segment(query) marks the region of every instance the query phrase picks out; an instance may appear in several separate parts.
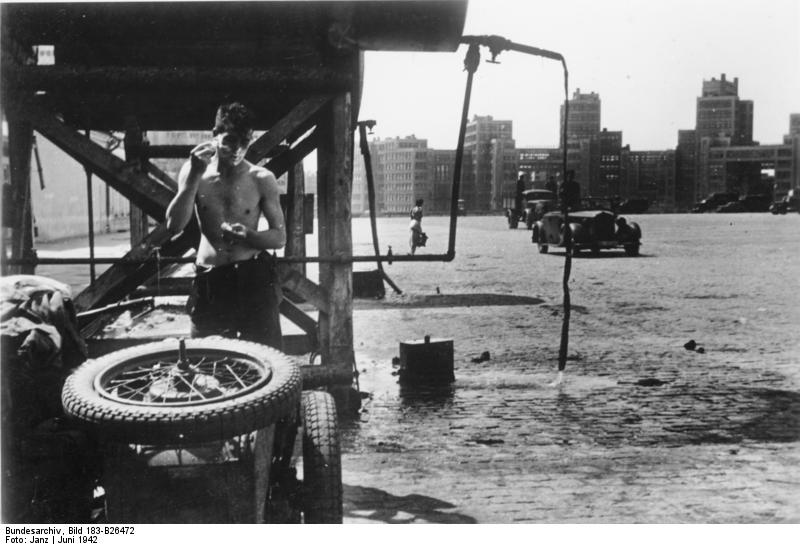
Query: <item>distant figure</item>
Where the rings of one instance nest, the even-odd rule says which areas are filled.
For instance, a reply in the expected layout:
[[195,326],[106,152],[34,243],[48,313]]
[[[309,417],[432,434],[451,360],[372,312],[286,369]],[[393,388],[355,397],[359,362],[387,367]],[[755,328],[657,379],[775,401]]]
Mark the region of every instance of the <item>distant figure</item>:
[[409,226],[410,230],[410,244],[411,254],[415,255],[416,248],[426,246],[427,236],[422,230],[421,223],[423,216],[423,199],[417,199],[415,206],[411,209],[410,216],[411,221]]
[[574,170],[568,170],[566,181],[564,182],[559,190],[558,196],[562,206],[566,206],[567,210],[578,210],[580,202],[580,187],[579,183],[575,181],[575,174]]
[[557,185],[553,176],[550,176],[547,181],[545,185],[545,189],[552,192],[554,194],[558,193],[557,192]]
[[516,183],[515,204],[515,209],[518,213],[522,210],[523,206],[523,193],[525,190],[525,174],[521,173]]

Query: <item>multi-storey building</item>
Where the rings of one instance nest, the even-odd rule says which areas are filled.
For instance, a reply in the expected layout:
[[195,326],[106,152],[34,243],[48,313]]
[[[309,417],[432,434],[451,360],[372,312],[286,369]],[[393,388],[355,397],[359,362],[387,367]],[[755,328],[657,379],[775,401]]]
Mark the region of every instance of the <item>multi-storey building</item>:
[[560,149],[556,148],[523,148],[517,149],[518,157],[518,170],[526,174],[532,184],[532,188],[539,189],[544,189],[549,180],[557,181],[561,179],[563,168],[563,157]]
[[697,164],[697,152],[698,150],[696,132],[695,130],[678,130],[678,144],[676,148],[676,165],[675,196],[676,208],[683,211],[691,209],[692,205],[696,201],[695,188],[695,171]]
[[[559,146],[563,149],[566,144],[567,152],[567,169],[575,171],[575,179],[581,186],[581,191],[585,195],[590,193],[599,175],[599,169],[592,167],[598,165],[592,162],[593,147],[597,145],[596,139],[601,128],[601,101],[598,93],[581,93],[579,87],[566,104],[562,104],[560,111],[560,119]],[[567,122],[567,143],[564,143],[564,122]],[[594,152],[595,158],[599,157],[596,147]]]
[[671,150],[659,151],[628,151],[626,174],[627,178],[627,194],[620,197],[634,197],[645,198],[650,201],[652,210],[661,211],[669,211],[674,210],[675,180],[675,152]]
[[430,170],[430,179],[432,186],[432,198],[430,203],[426,202],[425,210],[434,213],[444,213],[449,211],[451,206],[452,195],[453,173],[455,161],[455,150],[441,150],[431,149],[428,154]]
[[597,165],[598,172],[596,176],[590,176],[590,191],[591,195],[608,196],[621,196],[621,165],[622,131],[609,131],[604,128],[597,136],[597,145],[593,148],[597,149],[597,159],[592,161],[593,165]]
[[[499,208],[498,196],[502,193],[503,180],[496,180],[498,158],[503,157],[498,161],[506,167],[506,150],[515,148],[512,134],[513,122],[509,120],[494,120],[492,116],[476,116],[467,123],[464,146],[465,152],[470,154],[471,161],[465,161],[462,170],[462,194],[468,210],[487,211]],[[508,172],[504,172],[503,177],[512,181],[516,180],[516,169],[510,166]]]
[[[413,135],[402,138],[375,139],[369,143],[375,184],[376,212],[393,214],[406,213],[413,207],[416,199],[425,199],[426,203],[432,199],[433,187],[430,176],[429,152],[426,139],[418,139]],[[360,179],[358,192],[361,212],[365,211],[366,179],[362,160],[354,165],[354,179]]]

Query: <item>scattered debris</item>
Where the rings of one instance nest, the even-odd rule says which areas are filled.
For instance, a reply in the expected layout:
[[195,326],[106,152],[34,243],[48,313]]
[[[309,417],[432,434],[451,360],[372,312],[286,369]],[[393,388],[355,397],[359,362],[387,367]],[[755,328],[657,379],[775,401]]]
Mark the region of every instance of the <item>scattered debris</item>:
[[705,349],[702,347],[698,347],[696,350],[696,352],[701,354],[705,353]]
[[471,362],[476,363],[487,361],[491,359],[489,351],[484,351],[480,356],[475,358],[471,359]]
[[641,379],[634,384],[641,386],[650,387],[654,387],[661,386],[668,383],[667,381],[663,381],[655,378],[648,378],[644,379]]
[[695,341],[696,340],[691,339],[686,343],[684,344],[684,348],[688,350],[695,350],[695,349],[697,345]]
[[483,439],[480,438],[472,440],[476,443],[484,445],[489,445],[504,444],[504,440],[500,439]]
[[395,366],[399,366],[400,364],[400,358],[396,356],[392,358],[392,365]]

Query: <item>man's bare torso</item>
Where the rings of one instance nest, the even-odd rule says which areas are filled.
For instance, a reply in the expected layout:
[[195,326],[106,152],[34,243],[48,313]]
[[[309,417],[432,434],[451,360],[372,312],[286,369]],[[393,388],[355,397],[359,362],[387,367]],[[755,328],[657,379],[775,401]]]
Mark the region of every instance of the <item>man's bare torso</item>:
[[232,241],[223,237],[222,223],[232,224],[240,223],[253,230],[257,230],[262,211],[262,201],[264,197],[259,189],[257,176],[260,168],[244,162],[232,168],[232,172],[224,174],[217,173],[217,162],[212,162],[207,167],[200,180],[195,202],[195,206],[201,230],[201,238],[197,255],[197,263],[206,266],[218,266],[251,258],[262,251],[243,242]]

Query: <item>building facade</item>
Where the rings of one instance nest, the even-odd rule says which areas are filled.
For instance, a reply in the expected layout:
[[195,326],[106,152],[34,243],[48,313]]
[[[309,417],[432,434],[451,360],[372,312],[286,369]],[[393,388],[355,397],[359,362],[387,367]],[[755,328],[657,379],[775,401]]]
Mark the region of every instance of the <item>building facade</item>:
[[[512,135],[513,125],[512,120],[496,120],[491,116],[475,116],[467,124],[464,145],[465,152],[470,154],[470,162],[465,161],[462,170],[461,191],[467,210],[475,211],[498,210],[503,204],[497,200],[508,177],[511,181],[516,181],[516,169],[511,167],[506,170],[506,151],[515,147]],[[502,162],[503,180],[497,180],[498,166]]]

